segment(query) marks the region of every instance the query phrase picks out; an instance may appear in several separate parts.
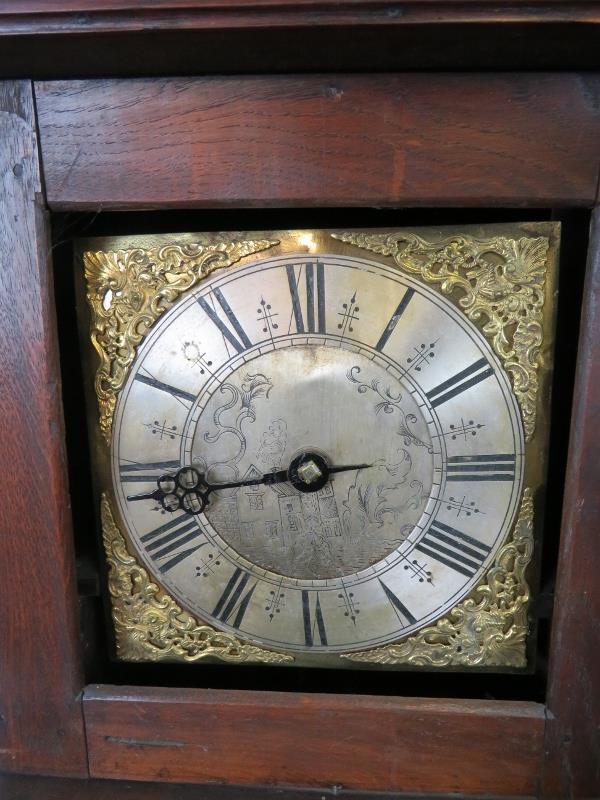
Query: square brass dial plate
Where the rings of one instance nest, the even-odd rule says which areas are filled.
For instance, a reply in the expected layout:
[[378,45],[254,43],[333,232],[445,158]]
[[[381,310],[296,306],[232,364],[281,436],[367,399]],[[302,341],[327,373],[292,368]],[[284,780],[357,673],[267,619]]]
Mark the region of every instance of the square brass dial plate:
[[108,571],[117,656],[127,661],[201,660],[357,668],[500,669],[526,667],[532,558],[539,539],[549,432],[549,411],[560,227],[557,223],[523,223],[459,228],[271,231],[183,234],[87,240],[79,243],[81,328],[87,343],[86,370],[95,485]]

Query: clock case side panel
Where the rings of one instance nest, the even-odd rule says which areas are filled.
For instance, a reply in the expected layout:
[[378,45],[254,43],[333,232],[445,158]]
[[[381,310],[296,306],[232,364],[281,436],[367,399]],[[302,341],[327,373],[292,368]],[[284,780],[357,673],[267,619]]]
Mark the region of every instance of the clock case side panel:
[[[546,471],[549,417],[549,398],[555,318],[556,271],[559,234],[559,225],[555,223],[523,223],[514,225],[461,226],[460,232],[476,238],[485,239],[495,236],[523,235],[527,236],[542,235],[549,238],[547,279],[545,283],[545,301],[543,309],[544,340],[542,365],[539,371],[539,388],[536,407],[537,421],[535,431],[526,448],[526,468],[524,485],[533,488],[537,533],[541,530],[541,517],[543,506],[543,485]],[[101,486],[110,491],[111,484],[108,451],[98,426],[97,404],[92,377],[95,358],[89,341],[90,318],[81,266],[76,269],[78,276],[78,302],[80,325],[86,356],[86,387],[89,423],[95,474],[101,478],[95,482],[96,506],[100,504]],[[77,246],[76,261],[80,266],[83,252],[89,249],[111,251],[152,247],[169,242],[187,243],[196,241],[207,234],[167,234],[150,236],[117,237],[80,241]],[[308,231],[304,234],[318,237],[318,252],[330,252],[369,258],[368,253],[331,238],[332,231]],[[282,243],[265,253],[247,256],[245,263],[267,256],[290,252],[290,231],[253,232],[227,235],[248,237],[274,237]],[[537,588],[539,563],[539,537],[537,534],[534,560],[528,569],[528,582]],[[455,227],[451,229],[437,228],[411,229],[427,237],[444,237],[457,232]],[[528,638],[527,671],[534,669],[535,636],[531,634]],[[512,666],[481,666],[478,671],[516,671]],[[415,669],[413,664],[398,664],[393,669]],[[368,665],[354,663],[353,668],[370,669]],[[453,671],[472,670],[455,665]],[[451,300],[460,308],[458,295]],[[335,664],[322,666],[341,666],[337,657]],[[385,232],[373,228],[372,233]],[[531,632],[535,629],[532,619]]]
[[0,429],[4,467],[0,497],[0,723],[0,771],[84,777],[88,771],[81,697],[84,687],[70,503],[63,436],[64,426],[56,319],[52,281],[52,252],[49,221],[41,177],[34,102],[31,83],[27,80],[0,81]]

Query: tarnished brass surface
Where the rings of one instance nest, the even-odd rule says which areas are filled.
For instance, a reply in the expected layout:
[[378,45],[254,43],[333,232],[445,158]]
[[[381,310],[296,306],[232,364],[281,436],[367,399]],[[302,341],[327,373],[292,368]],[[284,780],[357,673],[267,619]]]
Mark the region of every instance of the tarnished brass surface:
[[117,654],[121,659],[129,661],[147,661],[180,660],[192,662],[207,658],[215,658],[229,662],[249,662],[275,664],[294,662],[293,656],[246,644],[235,637],[198,622],[153,582],[148,573],[128,551],[126,543],[115,522],[109,499],[105,493],[101,500],[101,517],[104,545],[109,571],[108,578],[116,640]]
[[526,667],[526,639],[529,627],[527,609],[530,599],[530,592],[525,573],[531,561],[534,547],[533,523],[534,513],[531,489],[525,488],[518,517],[511,538],[502,546],[486,576],[486,582],[477,587],[468,599],[460,603],[434,625],[427,627],[403,641],[384,647],[362,652],[343,654],[343,658],[356,662],[391,665],[395,664],[436,667],[453,666],[470,667],[477,666]]

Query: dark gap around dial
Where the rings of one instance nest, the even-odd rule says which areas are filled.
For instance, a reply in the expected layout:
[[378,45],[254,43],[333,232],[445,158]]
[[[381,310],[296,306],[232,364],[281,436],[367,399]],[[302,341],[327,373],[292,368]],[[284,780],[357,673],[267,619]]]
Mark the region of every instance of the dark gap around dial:
[[[86,681],[96,683],[386,695],[525,700],[545,702],[550,630],[577,345],[590,212],[584,210],[520,209],[309,209],[63,213],[53,215],[53,258],[69,473],[80,601],[81,633]],[[537,619],[537,636],[532,637],[530,656],[535,656],[534,672],[475,672],[346,670],[195,663],[191,665],[162,664],[128,664],[114,660],[110,615],[97,510],[94,504],[81,354],[75,305],[76,299],[72,242],[83,237],[185,232],[274,230],[278,229],[452,226],[549,220],[562,221],[558,313],[555,350],[549,462],[542,552],[539,564],[539,591],[532,607]]]

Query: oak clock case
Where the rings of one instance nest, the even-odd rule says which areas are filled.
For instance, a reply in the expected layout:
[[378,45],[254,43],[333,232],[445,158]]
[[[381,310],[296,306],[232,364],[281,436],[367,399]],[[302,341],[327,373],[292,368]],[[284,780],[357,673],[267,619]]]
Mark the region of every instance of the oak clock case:
[[358,668],[525,669],[533,567],[547,453],[549,396],[559,225],[552,222],[454,229],[232,232],[113,238],[80,242],[81,327],[88,345],[89,411],[95,476],[117,658],[128,661],[202,661]]

